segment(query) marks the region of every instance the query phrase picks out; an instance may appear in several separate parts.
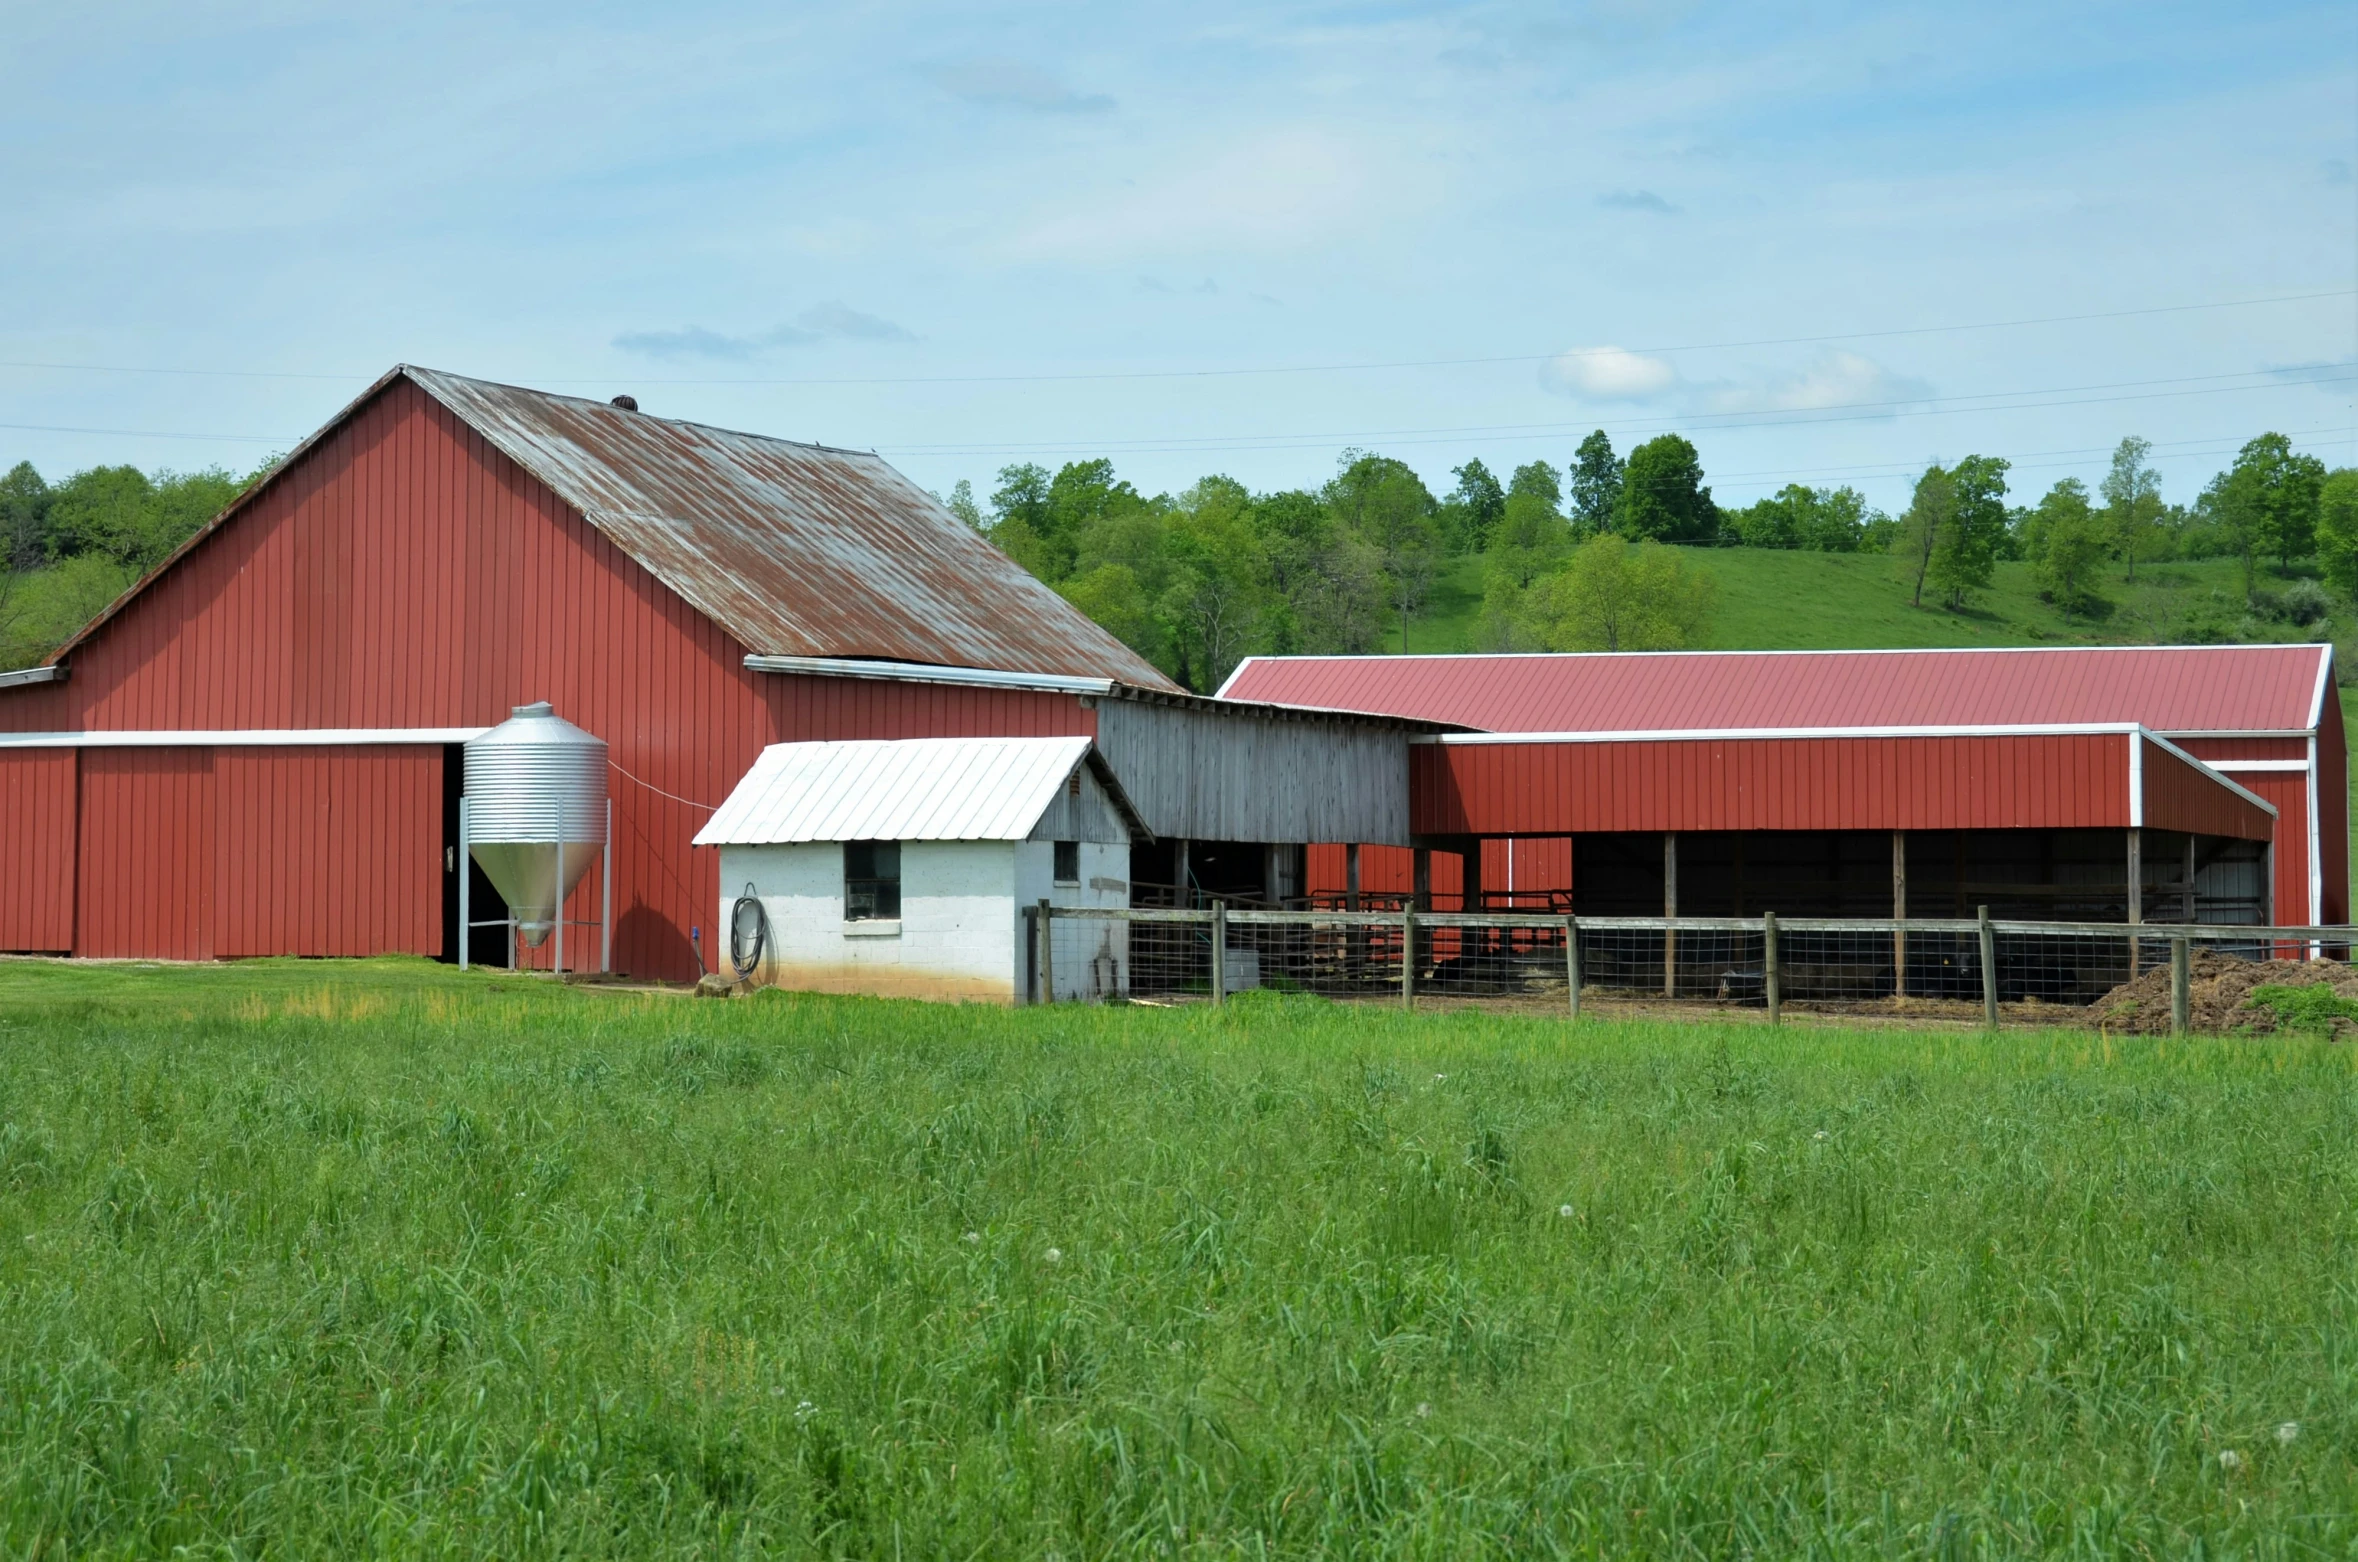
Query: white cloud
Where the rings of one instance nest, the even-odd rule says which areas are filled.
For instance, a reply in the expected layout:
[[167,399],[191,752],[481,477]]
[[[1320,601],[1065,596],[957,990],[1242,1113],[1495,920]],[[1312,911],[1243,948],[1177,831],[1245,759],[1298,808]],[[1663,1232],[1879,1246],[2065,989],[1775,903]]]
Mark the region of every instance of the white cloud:
[[614,338],[613,345],[621,350],[662,359],[750,360],[780,348],[808,346],[827,340],[914,342],[914,334],[894,322],[853,309],[835,300],[804,309],[794,323],[782,323],[762,332],[731,336],[696,325],[673,330],[626,332]]
[[1656,398],[1679,383],[1676,369],[1664,359],[1639,354],[1616,346],[1571,348],[1542,364],[1539,376],[1543,388],[1564,395],[1595,401],[1644,401]]
[[1896,373],[1868,358],[1848,351],[1830,350],[1818,355],[1798,371],[1767,376],[1748,382],[1726,383],[1710,387],[1704,402],[1709,411],[1723,413],[1889,407],[1925,400],[1931,395],[1931,386],[1921,379]]
[[1113,256],[1157,256],[1297,248],[1336,235],[1359,234],[1379,188],[1387,214],[1404,217],[1415,203],[1413,171],[1388,167],[1379,181],[1359,146],[1322,130],[1286,129],[1236,143],[1207,160],[1154,177],[1143,175],[1116,195],[1097,192],[1083,195],[1065,212],[1038,222],[1009,241],[1008,251],[1018,259],[1100,260]]
[[936,84],[960,99],[986,106],[1017,108],[1041,113],[1106,114],[1116,109],[1115,99],[1103,94],[1079,92],[1038,67],[1020,60],[1003,59],[971,59],[935,67],[929,74]]

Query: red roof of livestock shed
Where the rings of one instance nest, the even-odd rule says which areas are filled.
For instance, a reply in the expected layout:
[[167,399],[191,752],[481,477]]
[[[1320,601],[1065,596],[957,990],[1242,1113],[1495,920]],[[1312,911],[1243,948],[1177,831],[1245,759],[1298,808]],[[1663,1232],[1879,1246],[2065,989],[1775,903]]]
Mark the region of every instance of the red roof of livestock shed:
[[2136,722],[2160,733],[2308,733],[2316,728],[2330,679],[2331,646],[2126,647],[1250,658],[1219,691],[1224,697],[1368,711],[1452,722],[1491,731],[1635,732],[1909,726],[2016,726]]

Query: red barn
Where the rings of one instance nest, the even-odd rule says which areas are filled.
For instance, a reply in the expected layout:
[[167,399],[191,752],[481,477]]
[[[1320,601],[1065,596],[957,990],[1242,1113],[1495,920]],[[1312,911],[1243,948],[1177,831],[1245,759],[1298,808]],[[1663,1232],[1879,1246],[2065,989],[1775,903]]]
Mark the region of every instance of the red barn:
[[[1419,739],[1412,767],[1412,825],[1422,844],[1449,847],[1436,889],[1605,914],[1684,914],[1952,915],[1989,903],[2003,916],[2110,920],[2202,918],[2290,925],[2349,921],[2346,748],[2329,646],[2269,646],[1251,659],[1220,692],[1229,697],[1410,715],[1480,730]],[[1412,870],[1406,853],[1372,853],[1362,865],[1363,889],[1407,891]],[[1339,850],[1313,854],[1313,884],[1340,890],[1348,873]]]
[[[1184,864],[1186,838],[1221,844],[1197,854],[1258,890],[1299,888],[1301,844],[1315,838],[1408,841],[1404,781],[1409,722],[1247,708],[1187,695],[874,455],[752,436],[406,366],[387,374],[39,668],[0,674],[0,950],[179,958],[456,952],[458,743],[542,698],[611,746],[616,967],[645,976],[693,977],[692,928],[713,924],[718,854],[691,850],[692,834],[767,744],[800,739],[1085,734],[1098,739],[1164,846]],[[595,916],[594,874],[566,914]]]

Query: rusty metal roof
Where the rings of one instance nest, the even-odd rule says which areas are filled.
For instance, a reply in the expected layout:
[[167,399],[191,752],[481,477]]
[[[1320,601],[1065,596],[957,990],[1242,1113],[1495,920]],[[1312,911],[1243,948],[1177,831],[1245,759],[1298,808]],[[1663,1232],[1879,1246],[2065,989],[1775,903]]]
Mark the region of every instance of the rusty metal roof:
[[228,523],[396,380],[408,379],[552,490],[662,582],[755,654],[847,658],[1114,680],[1144,690],[1178,695],[1178,686],[875,455],[668,420],[591,401],[397,364],[52,653],[48,674],[178,562]]
[[1150,688],[1176,689],[1160,672],[948,512],[940,502],[874,455],[665,419],[600,403],[402,365],[397,370],[550,488],[664,583],[756,654],[866,658],[1113,679]]

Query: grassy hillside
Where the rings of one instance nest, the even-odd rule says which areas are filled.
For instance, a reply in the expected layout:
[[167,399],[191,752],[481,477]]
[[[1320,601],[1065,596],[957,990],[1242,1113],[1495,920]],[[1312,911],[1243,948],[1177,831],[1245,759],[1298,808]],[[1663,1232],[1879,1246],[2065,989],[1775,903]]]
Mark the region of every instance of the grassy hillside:
[[[1758,549],[1682,549],[1719,583],[1719,609],[1705,645],[1723,649],[1858,648],[2152,642],[2183,642],[2199,629],[2203,638],[2308,638],[2310,634],[2273,622],[2246,623],[2238,565],[2222,560],[2147,566],[2134,588],[2114,579],[2106,585],[2118,606],[2102,621],[2069,619],[2039,597],[2030,565],[2001,563],[1992,589],[1968,612],[1913,607],[1896,561],[1883,555],[1841,555]],[[1411,629],[1410,648],[1417,651],[1477,650],[1483,582],[1481,559],[1458,559],[1434,592],[1430,614]],[[2264,575],[2262,590],[2282,583]]]
[[725,1004],[604,994],[408,962],[276,962],[207,969],[0,963],[0,1551],[10,1556],[1622,1557],[2348,1554],[2358,1543],[2350,1058],[2325,1041],[1945,1034],[1412,1015],[1284,999],[1210,1008],[1007,1010],[778,996]]

